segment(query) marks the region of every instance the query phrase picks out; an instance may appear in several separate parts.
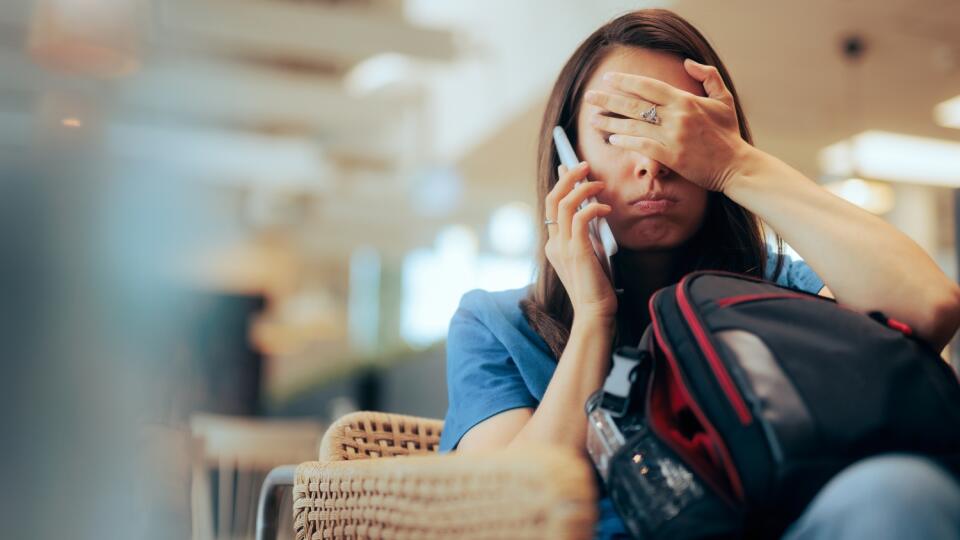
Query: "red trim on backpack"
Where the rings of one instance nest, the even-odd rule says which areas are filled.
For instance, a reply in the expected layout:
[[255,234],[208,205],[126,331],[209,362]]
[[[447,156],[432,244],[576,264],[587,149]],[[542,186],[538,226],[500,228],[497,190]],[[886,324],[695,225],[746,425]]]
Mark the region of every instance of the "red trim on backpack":
[[[651,320],[657,344],[667,360],[670,370],[674,374],[673,383],[683,400],[689,407],[700,424],[704,429],[709,440],[715,446],[716,454],[708,452],[708,454],[718,456],[728,482],[738,500],[742,501],[744,497],[743,487],[740,478],[728,449],[717,431],[708,420],[696,401],[692,399],[691,395],[682,378],[678,363],[671,349],[663,337],[654,306],[654,301],[661,291],[657,291],[649,298],[648,307],[651,314]],[[669,432],[663,432],[661,422],[663,417],[657,413],[657,421],[650,424],[654,431],[680,455],[689,458],[689,453],[682,450],[685,446],[672,438]],[[717,492],[726,497],[727,492],[719,486],[716,477],[702,470],[703,462],[696,461],[699,473],[709,482],[713,485]],[[693,440],[693,445],[699,445],[703,443],[703,439],[695,436]],[[647,397],[651,398],[655,392],[651,391]]]
[[[694,470],[717,491],[725,494],[730,491],[730,482],[726,476],[722,458],[703,426],[697,421],[695,426],[689,419],[681,420],[686,415],[695,416],[676,373],[666,364],[661,363],[655,374],[656,382],[649,394],[648,411],[651,428]],[[681,431],[681,421],[684,427]]]
[[716,303],[719,307],[726,307],[737,304],[758,300],[774,299],[779,298],[802,299],[812,299],[810,296],[796,293],[755,293],[753,294],[739,295],[722,298],[717,300]]
[[689,275],[684,277],[676,287],[678,302],[686,320],[691,328],[700,347],[703,351],[719,384],[735,411],[741,424],[746,426],[753,422],[752,416],[719,356],[696,317],[688,300],[685,293],[685,284]]

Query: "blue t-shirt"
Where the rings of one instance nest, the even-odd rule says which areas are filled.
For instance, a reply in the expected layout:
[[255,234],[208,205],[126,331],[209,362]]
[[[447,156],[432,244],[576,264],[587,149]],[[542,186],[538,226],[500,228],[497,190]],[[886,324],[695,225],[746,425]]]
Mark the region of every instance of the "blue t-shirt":
[[[473,290],[464,295],[451,321],[447,339],[447,378],[449,405],[439,445],[439,452],[448,452],[455,449],[463,435],[471,428],[482,421],[506,410],[525,407],[536,408],[544,394],[558,362],[545,342],[529,325],[519,306],[519,301],[527,295],[528,288],[524,288],[495,292]],[[805,262],[784,255],[784,265],[775,281],[781,285],[817,294],[823,286],[823,282]],[[627,533],[608,496],[602,496],[599,501],[599,519],[595,528],[596,538],[613,538]],[[776,254],[768,244],[767,280],[773,271]]]

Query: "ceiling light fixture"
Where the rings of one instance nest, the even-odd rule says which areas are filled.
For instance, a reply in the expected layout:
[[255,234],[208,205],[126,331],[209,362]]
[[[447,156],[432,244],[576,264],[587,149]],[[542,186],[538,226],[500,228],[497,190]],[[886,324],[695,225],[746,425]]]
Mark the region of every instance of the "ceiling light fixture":
[[826,175],[841,176],[848,174],[853,162],[863,177],[891,181],[950,187],[960,187],[960,143],[947,140],[915,136],[876,130],[871,130],[859,134],[845,141],[841,141],[820,150],[819,157],[821,169]]
[[934,111],[934,116],[936,123],[944,127],[960,129],[960,94],[935,106]]

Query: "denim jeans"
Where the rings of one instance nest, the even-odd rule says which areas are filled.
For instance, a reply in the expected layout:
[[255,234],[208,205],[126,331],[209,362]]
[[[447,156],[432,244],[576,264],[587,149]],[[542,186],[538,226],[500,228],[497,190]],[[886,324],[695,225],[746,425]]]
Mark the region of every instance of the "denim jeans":
[[785,533],[783,540],[871,539],[875,540],[915,538],[933,540],[960,540],[960,482],[946,471],[929,460],[918,456],[890,454],[862,460],[845,469],[824,486],[802,515]]
[[[923,457],[903,454],[889,454],[861,460],[842,471],[823,487],[804,512],[786,531],[782,540],[822,540],[855,539],[884,540],[889,539],[960,540],[960,481],[938,465]],[[601,501],[601,518],[596,529],[595,540],[618,540],[630,538],[607,498]]]

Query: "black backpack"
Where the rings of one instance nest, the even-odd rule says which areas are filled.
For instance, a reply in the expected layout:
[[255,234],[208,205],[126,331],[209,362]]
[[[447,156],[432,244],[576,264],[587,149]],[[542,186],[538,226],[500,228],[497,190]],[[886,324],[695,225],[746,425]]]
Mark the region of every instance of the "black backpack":
[[778,537],[834,474],[861,458],[886,452],[913,452],[933,457],[954,468],[960,457],[960,387],[956,374],[927,343],[915,337],[909,327],[876,311],[866,316],[829,299],[748,276],[720,271],[697,271],[654,293],[649,302],[651,321],[638,346],[617,348],[606,384],[587,401],[588,428],[587,447],[615,507],[635,538]]

